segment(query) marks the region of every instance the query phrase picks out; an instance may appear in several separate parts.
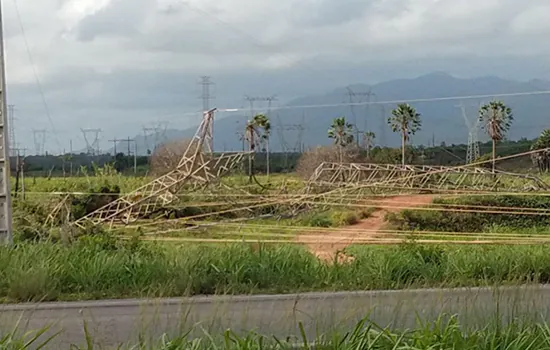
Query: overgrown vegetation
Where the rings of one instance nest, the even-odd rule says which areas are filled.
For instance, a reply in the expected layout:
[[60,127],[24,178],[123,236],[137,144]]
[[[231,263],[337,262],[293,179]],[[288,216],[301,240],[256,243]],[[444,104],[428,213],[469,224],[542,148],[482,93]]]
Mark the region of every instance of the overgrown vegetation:
[[346,264],[325,264],[301,247],[290,246],[206,245],[188,245],[182,246],[152,245],[133,240],[122,242],[101,234],[91,237],[86,237],[71,245],[49,244],[20,244],[13,248],[0,247],[0,295],[5,302],[140,297],[162,297],[207,294],[280,293],[322,290],[346,290],[397,289],[411,287],[471,286],[492,284],[550,283],[550,246],[441,247],[410,244],[387,247],[366,246],[349,248],[349,253],[356,259]]
[[[550,210],[550,197],[543,196],[486,195],[484,196],[465,196],[449,199],[435,199],[432,207],[442,210],[404,210],[398,213],[388,215],[389,222],[398,229],[454,232],[489,232],[493,230],[495,225],[512,228],[519,234],[524,229],[531,229],[535,227],[542,227],[550,225],[550,212],[540,212],[540,215],[529,215],[521,214],[522,208]],[[514,212],[505,214],[488,212],[498,207],[503,211]],[[475,212],[462,212],[465,208]]]

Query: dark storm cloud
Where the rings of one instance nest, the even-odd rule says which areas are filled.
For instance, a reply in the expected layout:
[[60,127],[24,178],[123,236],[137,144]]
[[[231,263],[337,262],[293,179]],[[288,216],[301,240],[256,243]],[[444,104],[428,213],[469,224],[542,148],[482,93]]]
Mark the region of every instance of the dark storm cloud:
[[[178,0],[112,0],[101,8],[98,0],[66,0],[61,4],[56,0],[18,0],[33,57],[54,122],[67,131],[58,137],[67,139],[71,133],[78,134],[80,127],[103,127],[108,138],[120,132],[138,134],[143,124],[156,119],[169,119],[182,129],[190,122],[182,113],[199,109],[197,78],[201,75],[212,75],[216,84],[217,106],[241,107],[244,95],[278,95],[282,103],[294,97],[324,92],[353,83],[371,83],[396,78],[411,77],[437,70],[464,76],[495,75],[513,79],[550,78],[550,47],[544,44],[550,32],[550,26],[544,15],[550,12],[548,0],[519,1],[515,0],[307,0],[188,0],[187,4]],[[14,11],[7,2],[6,16],[10,102],[18,105],[23,122],[18,125],[31,144],[30,127],[49,127]],[[61,16],[60,12],[68,3],[76,6],[69,15]]]

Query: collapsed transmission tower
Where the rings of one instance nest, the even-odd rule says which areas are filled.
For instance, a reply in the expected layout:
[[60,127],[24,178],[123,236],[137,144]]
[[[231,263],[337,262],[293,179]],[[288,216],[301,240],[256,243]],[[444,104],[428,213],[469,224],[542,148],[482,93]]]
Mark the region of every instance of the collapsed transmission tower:
[[468,129],[468,144],[466,160],[466,164],[470,164],[476,161],[480,156],[479,140],[478,136],[480,125],[479,117],[474,119],[476,120],[471,121],[467,113],[465,105],[462,102],[458,107],[460,108],[466,125]]
[[83,228],[89,225],[107,224],[112,227],[115,222],[128,224],[142,218],[149,217],[159,211],[162,207],[174,202],[178,197],[177,193],[187,186],[193,189],[205,186],[217,180],[241,162],[245,153],[224,154],[215,157],[212,150],[209,130],[211,130],[215,109],[205,112],[203,119],[194,137],[189,144],[177,167],[172,171],[129,193],[122,196],[94,212],[74,222],[76,226]]

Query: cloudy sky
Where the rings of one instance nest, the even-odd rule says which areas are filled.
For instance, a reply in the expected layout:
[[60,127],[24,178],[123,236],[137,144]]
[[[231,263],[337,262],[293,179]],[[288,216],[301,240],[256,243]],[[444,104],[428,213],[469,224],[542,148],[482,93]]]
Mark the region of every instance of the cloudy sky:
[[197,123],[198,117],[188,113],[201,109],[199,76],[210,75],[215,82],[216,106],[238,107],[244,104],[243,95],[278,95],[282,101],[355,83],[373,83],[394,78],[411,77],[437,70],[442,70],[462,77],[489,75],[525,80],[536,78],[550,79],[550,45],[546,42],[550,34],[550,2],[545,0],[35,0],[3,0],[9,103],[16,105],[16,126],[18,142],[33,149],[32,129],[48,129],[47,148],[53,151],[68,149],[71,138],[76,149],[84,144],[79,128],[103,128],[103,147],[110,138],[135,136],[145,124],[150,126],[159,121],[169,121],[172,128],[184,128]]

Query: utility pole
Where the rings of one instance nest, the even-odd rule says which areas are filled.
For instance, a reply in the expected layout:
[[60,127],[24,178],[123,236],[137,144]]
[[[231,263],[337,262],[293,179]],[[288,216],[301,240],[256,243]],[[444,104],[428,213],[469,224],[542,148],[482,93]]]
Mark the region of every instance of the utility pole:
[[0,243],[9,244],[13,244],[12,218],[11,188],[10,179],[10,153],[9,126],[6,89],[5,56],[4,44],[2,7],[0,2],[0,96],[0,133],[2,140],[0,147],[0,170],[2,173],[2,182],[0,188]]

